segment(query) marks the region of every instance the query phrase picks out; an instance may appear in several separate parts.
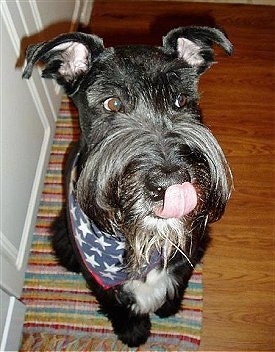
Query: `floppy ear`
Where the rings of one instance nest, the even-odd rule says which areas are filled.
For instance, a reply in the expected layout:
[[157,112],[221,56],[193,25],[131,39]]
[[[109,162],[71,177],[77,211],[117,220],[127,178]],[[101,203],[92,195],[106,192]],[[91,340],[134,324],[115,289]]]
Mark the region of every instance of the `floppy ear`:
[[64,87],[67,94],[72,95],[76,92],[82,79],[90,68],[93,60],[95,58],[104,50],[103,42],[99,37],[78,32],[74,33],[63,34],[50,41],[29,46],[26,54],[27,64],[24,70],[22,77],[27,79],[31,76],[33,68],[36,62],[41,61],[46,65],[42,72],[42,77],[55,79],[57,83]]
[[192,67],[197,68],[199,74],[203,73],[207,68],[211,66],[214,61],[214,53],[211,46],[215,43],[222,47],[228,55],[232,54],[233,49],[232,45],[223,32],[217,29],[208,27],[180,27],[169,32],[163,39],[163,47],[170,52],[176,52],[178,57],[184,60]]

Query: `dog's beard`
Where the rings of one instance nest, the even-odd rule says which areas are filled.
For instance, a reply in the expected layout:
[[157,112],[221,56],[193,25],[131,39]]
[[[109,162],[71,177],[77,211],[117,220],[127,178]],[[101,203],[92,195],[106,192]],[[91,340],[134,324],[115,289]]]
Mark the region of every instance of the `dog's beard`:
[[187,227],[184,219],[167,219],[155,218],[147,215],[141,222],[137,222],[135,227],[129,232],[128,241],[130,250],[127,260],[127,264],[131,272],[137,271],[145,265],[149,264],[152,253],[156,252],[161,253],[164,268],[166,267],[169,259],[175,252],[179,251],[190,265],[193,266],[191,261],[192,251],[192,230]]

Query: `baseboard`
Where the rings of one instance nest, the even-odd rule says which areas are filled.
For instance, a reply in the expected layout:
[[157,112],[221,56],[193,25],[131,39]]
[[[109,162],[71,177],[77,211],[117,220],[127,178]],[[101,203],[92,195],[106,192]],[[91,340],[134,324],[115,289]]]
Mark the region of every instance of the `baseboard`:
[[1,352],[10,351],[18,351],[21,340],[22,330],[23,325],[24,321],[25,311],[25,306],[13,296],[10,296],[1,290],[0,294],[1,298],[1,322],[4,324],[1,327],[1,334],[2,332],[0,350]]

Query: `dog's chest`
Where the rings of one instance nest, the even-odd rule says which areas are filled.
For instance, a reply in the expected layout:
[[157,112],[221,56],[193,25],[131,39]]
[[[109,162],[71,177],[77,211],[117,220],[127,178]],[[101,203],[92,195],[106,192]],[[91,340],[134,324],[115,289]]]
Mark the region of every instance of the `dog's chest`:
[[176,287],[176,283],[175,279],[167,270],[163,268],[164,269],[154,269],[150,271],[146,277],[146,281],[138,280],[130,280],[126,282],[123,286],[123,290],[134,298],[135,302],[131,304],[131,309],[138,314],[143,314],[151,312],[154,312],[163,305],[167,298],[173,299],[175,292]]

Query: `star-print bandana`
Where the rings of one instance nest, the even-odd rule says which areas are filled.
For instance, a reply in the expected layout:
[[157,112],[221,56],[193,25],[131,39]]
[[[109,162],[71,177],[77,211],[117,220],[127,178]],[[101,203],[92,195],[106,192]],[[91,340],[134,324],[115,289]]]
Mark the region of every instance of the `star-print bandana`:
[[[75,182],[75,178],[79,154],[77,154],[72,169],[68,195],[69,203],[69,212],[75,243],[85,267],[98,283],[105,289],[113,287],[127,281],[128,277],[127,271],[123,262],[124,258],[125,244],[125,237],[121,234],[109,234],[100,230],[92,220],[87,217],[80,207],[76,199],[74,186]],[[160,264],[161,260],[161,254],[156,252],[151,255],[150,262],[144,269],[142,273],[138,278],[146,276],[150,270]]]

